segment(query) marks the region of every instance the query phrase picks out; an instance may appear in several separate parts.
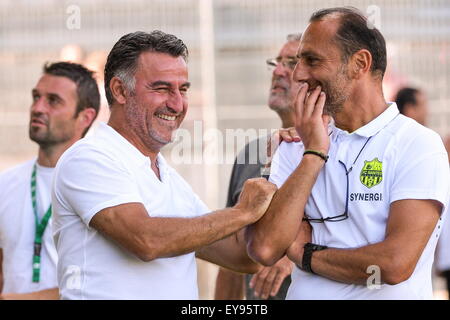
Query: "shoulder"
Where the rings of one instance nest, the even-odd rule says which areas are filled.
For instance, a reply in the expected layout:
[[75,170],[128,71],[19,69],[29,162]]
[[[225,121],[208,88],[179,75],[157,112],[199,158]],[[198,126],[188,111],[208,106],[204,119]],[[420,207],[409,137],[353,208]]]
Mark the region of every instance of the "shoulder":
[[107,145],[99,143],[92,135],[91,137],[85,138],[78,141],[65,151],[59,160],[56,167],[56,171],[59,172],[67,167],[71,167],[76,164],[79,165],[80,163],[87,164],[91,163],[99,169],[104,166],[109,162],[113,162],[117,161],[117,157],[114,152],[112,146],[108,147]]
[[1,190],[17,182],[21,182],[25,180],[29,181],[31,175],[32,167],[36,160],[32,159],[8,169],[0,173],[0,182]]
[[445,154],[445,147],[441,138],[436,132],[418,123],[412,119],[400,114],[396,120],[391,122],[386,129],[387,129],[398,147],[411,155],[417,154],[418,155],[422,155],[440,153]]

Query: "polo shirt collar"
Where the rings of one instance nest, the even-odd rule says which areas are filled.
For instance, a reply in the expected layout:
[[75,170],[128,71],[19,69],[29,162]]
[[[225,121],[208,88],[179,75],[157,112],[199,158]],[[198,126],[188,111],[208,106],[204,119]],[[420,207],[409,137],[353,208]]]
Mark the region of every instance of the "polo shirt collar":
[[117,150],[122,157],[126,157],[126,161],[131,161],[135,164],[139,166],[147,166],[151,164],[150,158],[141,153],[138,149],[112,127],[105,123],[100,123],[97,129],[98,134],[99,134],[111,143]]
[[[349,135],[357,135],[368,138],[376,134],[394,119],[399,113],[399,111],[395,102],[390,102],[388,108],[384,111],[377,117],[365,125],[359,128]],[[347,132],[334,126],[334,121],[330,125],[332,130],[339,132]]]

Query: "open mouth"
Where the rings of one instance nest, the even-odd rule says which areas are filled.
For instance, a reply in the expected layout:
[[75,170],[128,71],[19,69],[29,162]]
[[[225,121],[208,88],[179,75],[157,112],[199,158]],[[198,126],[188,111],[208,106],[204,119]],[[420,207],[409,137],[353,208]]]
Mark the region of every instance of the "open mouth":
[[172,121],[176,120],[177,116],[170,115],[160,114],[156,114],[157,117],[161,119],[169,121]]
[[32,118],[31,121],[31,125],[38,125],[45,126],[46,124],[46,122],[40,119],[36,118]]

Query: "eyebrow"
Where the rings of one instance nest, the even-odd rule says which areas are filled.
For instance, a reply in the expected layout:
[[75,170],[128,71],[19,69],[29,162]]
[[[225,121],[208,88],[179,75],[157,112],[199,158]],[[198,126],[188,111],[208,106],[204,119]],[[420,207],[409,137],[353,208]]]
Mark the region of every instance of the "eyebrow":
[[[159,86],[163,86],[172,87],[172,84],[170,82],[162,81],[157,81],[150,83],[146,85],[146,87],[151,88],[153,88]],[[188,88],[192,85],[191,84],[190,82],[186,82],[182,84],[181,87],[185,87]]]
[[299,54],[297,54],[297,58],[301,59],[303,57],[312,57],[321,58],[321,55],[317,54],[316,52],[310,51],[304,51],[306,52],[301,52],[299,56]]
[[[45,94],[46,96],[51,98],[55,98],[60,101],[64,102],[65,101],[61,96],[56,93],[49,93]],[[37,94],[42,95],[36,88],[33,88],[32,91],[32,95],[33,95]]]

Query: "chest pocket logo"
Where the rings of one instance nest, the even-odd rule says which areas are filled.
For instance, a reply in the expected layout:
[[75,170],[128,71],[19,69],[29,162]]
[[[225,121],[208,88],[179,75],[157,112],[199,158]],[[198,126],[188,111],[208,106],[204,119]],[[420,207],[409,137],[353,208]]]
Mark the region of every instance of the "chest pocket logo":
[[374,186],[379,184],[382,180],[382,162],[377,159],[379,158],[376,158],[371,161],[364,161],[364,165],[361,171],[360,176],[360,182],[368,188],[372,188]]

